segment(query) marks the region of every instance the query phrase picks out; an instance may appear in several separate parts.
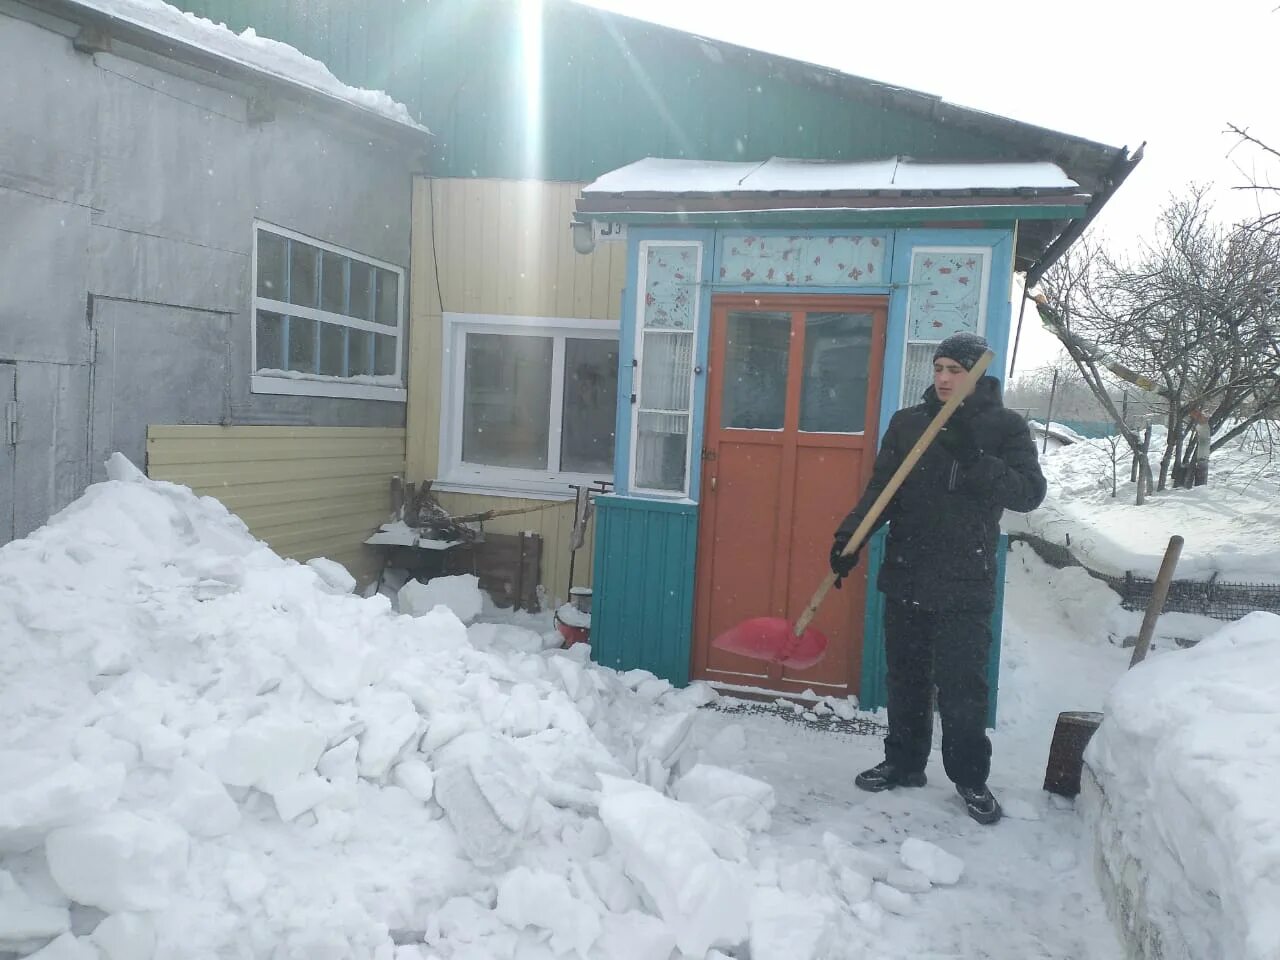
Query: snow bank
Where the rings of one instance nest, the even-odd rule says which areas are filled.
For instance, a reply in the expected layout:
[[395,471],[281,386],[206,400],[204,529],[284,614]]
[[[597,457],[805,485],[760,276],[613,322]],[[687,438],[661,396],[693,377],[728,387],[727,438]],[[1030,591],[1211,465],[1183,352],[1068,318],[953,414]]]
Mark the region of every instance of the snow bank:
[[183,11],[161,0],[76,0],[81,4],[211,52],[254,69],[291,81],[348,102],[395,121],[426,132],[426,128],[415,122],[405,107],[383,92],[353,87],[339,81],[323,63],[303,54],[292,46],[257,35],[252,27],[237,35],[225,26]]
[[1100,878],[1113,892],[1119,921],[1138,955],[1166,960],[1275,960],[1280,948],[1280,820],[1280,616],[1255,612],[1188,650],[1151,659],[1126,674],[1111,692],[1103,723],[1087,750],[1084,803],[1095,828]]
[[[515,624],[464,624],[441,604],[415,616],[397,614],[386,596],[357,597],[335,564],[298,564],[276,556],[216,501],[145,477],[117,455],[108,476],[30,537],[0,547],[0,955],[103,958],[269,957],[273,959],[558,958],[644,960],[751,953],[754,958],[862,956],[834,949],[882,922],[883,906],[913,902],[924,875],[867,868],[874,856],[845,843],[831,863],[779,864],[764,835],[775,802],[772,786],[706,762],[691,735],[693,712],[712,695],[704,686],[680,690],[639,670],[619,674],[586,661],[584,649],[546,649],[537,632]],[[466,584],[453,584],[454,602],[471,597]]]
[[[1274,508],[1280,497],[1280,460],[1270,460],[1269,441],[1260,434],[1248,434],[1214,453],[1210,468],[1210,485],[1189,490],[1168,490],[1157,494],[1141,507],[1134,506],[1134,485],[1129,483],[1130,458],[1122,442],[1116,447],[1114,469],[1118,477],[1118,497],[1112,498],[1113,449],[1107,439],[1082,439],[1064,447],[1052,444],[1040,461],[1049,486],[1045,504],[1029,514],[1006,513],[1003,524],[1006,531],[1032,533],[1052,543],[1068,545],[1076,558],[1094,570],[1118,576],[1128,571],[1149,578],[1155,577],[1170,536],[1178,533],[1186,539],[1176,575],[1178,579],[1206,580],[1215,574],[1224,582],[1280,583],[1280,513]],[[1153,431],[1152,450],[1163,449],[1163,429]]]

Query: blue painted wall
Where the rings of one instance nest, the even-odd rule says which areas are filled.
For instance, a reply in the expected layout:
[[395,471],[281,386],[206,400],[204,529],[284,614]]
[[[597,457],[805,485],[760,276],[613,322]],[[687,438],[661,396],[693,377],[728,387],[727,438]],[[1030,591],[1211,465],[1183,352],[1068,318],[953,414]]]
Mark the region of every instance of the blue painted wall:
[[596,497],[596,539],[593,588],[592,655],[596,662],[622,671],[641,667],[682,687],[689,681],[694,595],[694,568],[698,516],[693,504],[610,496]]

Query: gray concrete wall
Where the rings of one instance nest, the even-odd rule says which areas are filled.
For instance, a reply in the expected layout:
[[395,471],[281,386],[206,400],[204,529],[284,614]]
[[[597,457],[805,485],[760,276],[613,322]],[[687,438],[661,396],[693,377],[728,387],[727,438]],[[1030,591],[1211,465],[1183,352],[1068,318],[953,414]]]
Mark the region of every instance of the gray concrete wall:
[[[413,156],[333,117],[321,117],[302,105],[276,100],[272,120],[250,122],[248,103],[255,91],[126,46],[87,55],[72,48],[75,27],[8,0],[0,0],[0,363],[12,365],[21,427],[14,459],[13,535],[22,537],[101,475],[97,461],[108,446],[143,464],[147,422],[206,422],[335,426],[404,426],[402,402],[251,394],[251,227],[256,218],[404,267],[409,266]],[[186,348],[168,364],[169,351]]]

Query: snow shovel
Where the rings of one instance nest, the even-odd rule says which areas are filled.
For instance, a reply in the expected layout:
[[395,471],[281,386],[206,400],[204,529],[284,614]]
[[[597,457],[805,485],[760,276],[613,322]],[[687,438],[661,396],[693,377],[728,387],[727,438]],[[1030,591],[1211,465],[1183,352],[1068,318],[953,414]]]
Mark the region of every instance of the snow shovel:
[[[782,668],[804,669],[812,666],[821,660],[828,646],[828,639],[823,633],[810,625],[820,605],[836,580],[835,573],[829,573],[821,583],[807,606],[794,625],[780,617],[755,617],[742,622],[715,637],[711,643],[715,648],[750,658],[770,662],[770,677],[780,678]],[[994,358],[994,354],[988,350],[978,360],[923,432],[879,495],[843,550],[846,557],[860,549],[882,513],[917,462],[976,384]]]

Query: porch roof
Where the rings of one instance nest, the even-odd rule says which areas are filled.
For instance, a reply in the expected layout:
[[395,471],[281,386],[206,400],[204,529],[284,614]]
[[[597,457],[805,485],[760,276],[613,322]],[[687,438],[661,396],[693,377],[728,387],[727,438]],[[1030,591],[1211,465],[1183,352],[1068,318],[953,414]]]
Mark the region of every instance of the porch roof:
[[611,219],[638,223],[687,222],[735,222],[835,224],[843,218],[851,223],[916,223],[938,221],[1020,222],[1016,255],[1019,269],[1041,272],[1079,233],[1109,196],[1110,189],[1095,197],[1054,162],[924,162],[905,157],[853,162],[834,162],[773,158],[760,162],[725,162],[648,157],[604,174],[584,188],[576,206],[576,220]]
[[763,162],[722,162],[648,157],[603,175],[583,189],[583,196],[620,195],[635,197],[778,194],[827,195],[973,195],[979,193],[1062,196],[1081,193],[1079,184],[1052,162],[920,162],[901,157],[857,162],[827,162],[773,157]]

